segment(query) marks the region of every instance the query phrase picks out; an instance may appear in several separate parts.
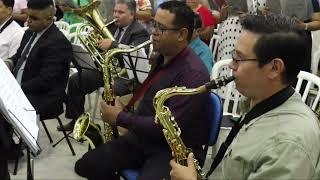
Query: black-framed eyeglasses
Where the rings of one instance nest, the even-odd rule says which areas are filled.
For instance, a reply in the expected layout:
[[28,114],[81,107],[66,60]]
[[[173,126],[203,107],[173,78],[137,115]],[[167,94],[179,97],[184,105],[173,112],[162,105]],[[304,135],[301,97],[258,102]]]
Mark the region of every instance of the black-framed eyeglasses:
[[155,30],[160,30],[162,34],[164,31],[177,31],[181,29],[179,28],[168,28],[158,22],[154,20],[153,19],[152,24]]
[[243,58],[239,57],[239,56],[235,50],[232,50],[231,53],[232,60],[237,64],[241,63],[239,62],[252,61],[257,61],[257,59],[255,58]]

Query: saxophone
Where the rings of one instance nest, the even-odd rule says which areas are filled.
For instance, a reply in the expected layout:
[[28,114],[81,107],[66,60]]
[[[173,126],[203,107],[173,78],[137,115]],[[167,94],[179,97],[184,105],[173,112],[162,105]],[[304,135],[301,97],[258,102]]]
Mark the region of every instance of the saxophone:
[[[153,100],[153,104],[155,111],[155,122],[160,123],[163,127],[163,133],[171,149],[176,162],[182,165],[187,165],[187,160],[188,154],[192,152],[191,149],[187,148],[180,137],[181,131],[174,117],[171,113],[170,109],[166,106],[164,104],[166,100],[173,96],[180,95],[193,95],[202,93],[207,92],[212,89],[216,89],[226,85],[230,82],[234,80],[234,77],[230,77],[213,80],[197,88],[192,89],[188,89],[185,87],[173,87],[164,89],[157,92]],[[204,180],[207,178],[203,172],[198,162],[195,158],[193,162],[197,172],[198,179]]]
[[[89,113],[86,113],[79,117],[75,124],[73,132],[74,138],[79,141],[82,140],[87,140],[91,149],[93,149],[99,144],[111,141],[113,136],[114,136],[112,127],[109,123],[104,123],[104,133],[102,133],[99,126],[95,122],[91,121]],[[111,72],[114,67],[112,63],[113,59],[116,54],[129,53],[133,52],[145,47],[150,44],[151,44],[151,40],[149,40],[135,47],[131,48],[116,48],[109,50],[106,54],[104,61],[102,65],[104,85],[104,89],[103,100],[108,104],[113,104],[115,99],[114,94],[113,88],[114,84],[114,79]],[[96,138],[102,138],[99,140],[92,140],[91,137]]]

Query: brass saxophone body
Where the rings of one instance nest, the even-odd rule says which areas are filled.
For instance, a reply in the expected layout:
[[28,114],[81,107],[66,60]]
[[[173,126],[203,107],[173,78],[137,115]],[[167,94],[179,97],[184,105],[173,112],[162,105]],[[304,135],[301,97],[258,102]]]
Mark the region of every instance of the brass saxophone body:
[[[97,124],[90,120],[90,114],[86,113],[79,117],[75,124],[73,132],[75,140],[82,140],[80,139],[88,140],[91,149],[94,149],[98,145],[112,140],[113,136],[113,130],[111,125],[107,123],[104,123],[104,132],[102,133],[99,126]],[[112,63],[114,60],[116,54],[127,53],[133,52],[145,47],[151,43],[151,39],[141,44],[132,48],[115,48],[110,50],[106,53],[105,58],[102,64],[103,75],[104,85],[104,89],[103,100],[108,104],[113,104],[115,99],[113,85],[114,87],[114,79],[111,73],[112,69],[115,68]],[[89,137],[101,138],[101,140],[93,140]],[[94,131],[94,133],[88,132],[90,129]],[[100,144],[95,144],[96,141]]]
[[[185,87],[173,87],[164,89],[157,92],[153,100],[153,104],[155,111],[155,122],[160,123],[163,127],[163,133],[171,149],[176,162],[182,165],[187,165],[187,158],[189,153],[192,152],[191,149],[187,148],[182,140],[180,136],[181,132],[180,128],[179,128],[177,123],[169,108],[163,104],[167,101],[166,100],[174,96],[181,95],[193,95],[202,93],[207,92],[211,89],[215,89],[225,85],[230,82],[234,80],[234,77],[227,77],[229,78],[224,78],[211,81],[197,88],[189,89]],[[198,176],[198,179],[205,180],[206,178],[197,160],[194,158],[194,164],[196,168]]]
[[[107,27],[104,23],[97,9],[101,2],[102,1],[95,1],[87,5],[79,8],[70,8],[72,12],[85,19],[87,23],[85,23],[78,28],[76,32],[79,39],[84,46],[87,50],[94,62],[102,69],[104,63],[105,55],[101,54],[99,49],[97,47],[97,41],[103,39],[108,39],[115,40],[113,36],[110,32]],[[94,149],[96,146],[111,140],[112,136],[112,129],[110,125],[105,125],[105,132],[102,134],[100,126],[90,119],[90,113],[83,113],[77,120],[74,127],[73,133],[76,140],[87,140],[91,149]],[[94,30],[88,34],[85,30],[88,29]],[[103,72],[104,76],[111,76],[106,74],[107,72]],[[114,20],[107,24],[113,23],[117,20]],[[111,88],[105,90],[105,92],[110,90]]]

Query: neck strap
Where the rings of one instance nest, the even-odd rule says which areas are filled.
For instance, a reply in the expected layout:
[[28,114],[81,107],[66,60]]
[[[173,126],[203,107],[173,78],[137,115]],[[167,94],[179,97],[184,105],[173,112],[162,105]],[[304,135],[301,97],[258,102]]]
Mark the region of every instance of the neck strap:
[[220,163],[225,155],[226,151],[244,124],[247,124],[252,120],[281,105],[282,104],[293,95],[294,91],[294,89],[290,86],[289,86],[287,87],[268,98],[258,104],[251,109],[245,116],[240,118],[240,122],[235,123],[234,127],[233,127],[225,141],[221,145],[217,154],[212,164],[211,165],[210,169],[206,175],[208,178]]

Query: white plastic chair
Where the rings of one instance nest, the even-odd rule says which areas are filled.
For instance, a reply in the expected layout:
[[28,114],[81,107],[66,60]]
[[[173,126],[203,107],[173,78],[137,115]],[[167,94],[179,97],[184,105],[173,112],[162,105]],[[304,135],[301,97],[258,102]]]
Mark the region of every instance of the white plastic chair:
[[77,45],[81,45],[81,43],[78,37],[77,38],[77,33],[75,32],[71,33],[67,36],[67,37],[70,42]]
[[[307,84],[304,91],[302,95],[302,101],[306,103],[308,97],[312,99],[311,100],[310,104],[307,104],[312,108],[310,109],[315,110],[319,101],[320,95],[320,89],[319,91],[320,83],[320,77],[317,76],[311,73],[303,71],[300,71],[297,77],[298,77],[298,81],[295,88],[296,92],[299,92],[301,88],[302,83],[305,79],[307,82]],[[312,85],[316,85],[317,86],[316,88],[318,89],[314,89],[313,90]],[[316,97],[314,100],[312,96],[312,95],[316,95]],[[310,96],[311,94],[311,98]]]
[[[223,102],[223,116],[230,116],[230,115],[234,118],[240,117],[238,105],[239,100],[241,95],[240,94],[235,88],[235,83],[233,81],[226,85],[226,86],[219,89],[214,90],[214,92],[220,96]],[[226,60],[221,60],[216,62],[213,67],[211,77],[211,79],[215,79],[224,76],[230,76],[232,75],[232,71],[229,67],[229,63],[231,63],[232,59],[224,59]],[[217,141],[216,146],[213,147],[211,152],[212,152],[211,156],[213,159],[215,155],[222,142],[224,142],[225,138],[229,133],[231,129],[231,127],[220,126],[220,134]],[[226,121],[230,118],[226,117],[228,118],[223,118],[222,122],[228,122]]]
[[[239,117],[240,115],[238,106],[241,95],[235,88],[235,84],[236,83],[232,82],[227,85],[226,86],[216,90],[215,91],[223,100],[224,101],[223,108],[224,115],[231,115],[234,117]],[[212,72],[211,79],[215,79],[220,77],[223,76],[231,76],[232,74],[231,69],[228,67],[230,62],[233,60],[231,59],[227,59],[225,60],[221,60],[215,63],[213,67]]]
[[69,24],[67,22],[63,21],[57,21],[55,22],[54,22],[57,27],[61,30],[62,29],[69,33]]
[[70,34],[77,31],[77,29],[84,23],[75,23],[70,25],[69,26],[69,32]]
[[[214,59],[216,59],[216,56],[218,43],[219,39],[221,36],[219,35],[214,34],[211,38],[210,40],[209,47],[210,48]],[[218,60],[214,60],[216,61]]]
[[320,58],[320,49],[318,49],[318,50],[314,52],[313,57],[312,55],[311,70],[312,74],[317,75],[318,71],[319,62]]

